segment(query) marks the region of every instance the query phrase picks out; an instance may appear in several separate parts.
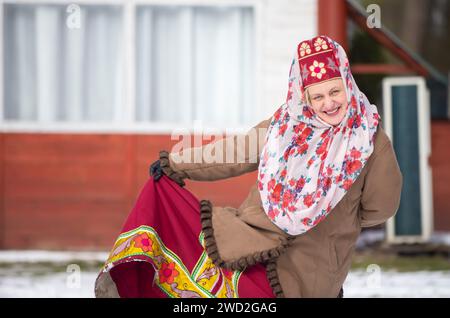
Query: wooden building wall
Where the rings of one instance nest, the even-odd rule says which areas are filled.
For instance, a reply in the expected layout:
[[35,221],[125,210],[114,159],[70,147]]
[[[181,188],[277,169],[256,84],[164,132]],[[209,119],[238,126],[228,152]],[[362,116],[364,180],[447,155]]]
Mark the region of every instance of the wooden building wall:
[[[111,247],[148,176],[148,167],[157,157],[159,150],[170,149],[173,143],[167,135],[91,134],[50,134],[2,133],[0,139],[0,249],[55,249],[59,250],[72,249],[107,250]],[[433,121],[432,126],[432,155],[430,159],[433,171],[433,188],[434,222],[435,230],[450,231],[450,121]],[[187,181],[187,186],[199,199],[210,199],[214,204],[238,207],[245,198],[249,188],[256,179],[256,172],[239,177],[210,183]]]
[[[157,157],[160,149],[170,149],[172,142],[168,136],[85,134],[43,134],[7,133],[0,135],[0,195],[1,199],[0,212],[0,249],[95,249],[105,250],[111,247],[148,176],[148,167]],[[244,200],[248,189],[256,179],[256,172],[237,178],[207,183],[187,180],[187,186],[199,199],[209,199],[215,204],[237,206]]]

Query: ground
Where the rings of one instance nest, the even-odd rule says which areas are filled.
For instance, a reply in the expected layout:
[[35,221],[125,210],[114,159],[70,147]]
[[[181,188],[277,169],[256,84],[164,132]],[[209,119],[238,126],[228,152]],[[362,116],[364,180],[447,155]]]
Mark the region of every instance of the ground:
[[[450,258],[448,236],[435,237],[433,243],[425,246],[392,247],[381,243],[382,234],[374,232],[362,234],[357,244],[357,250],[354,256],[351,270],[344,284],[344,294],[345,298],[360,297],[450,297]],[[94,283],[99,270],[108,256],[108,252],[61,252],[39,251],[0,251],[0,298],[11,297],[94,297]]]

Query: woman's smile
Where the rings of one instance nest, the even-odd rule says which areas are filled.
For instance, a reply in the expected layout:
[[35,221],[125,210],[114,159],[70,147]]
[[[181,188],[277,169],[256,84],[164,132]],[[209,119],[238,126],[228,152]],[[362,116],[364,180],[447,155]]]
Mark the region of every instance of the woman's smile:
[[331,110],[327,111],[323,111],[326,115],[330,117],[334,117],[338,115],[341,108],[341,106],[339,106]]
[[314,112],[325,122],[334,126],[339,124],[344,119],[347,108],[346,91],[342,78],[337,78],[335,79],[312,85],[307,89],[308,100]]

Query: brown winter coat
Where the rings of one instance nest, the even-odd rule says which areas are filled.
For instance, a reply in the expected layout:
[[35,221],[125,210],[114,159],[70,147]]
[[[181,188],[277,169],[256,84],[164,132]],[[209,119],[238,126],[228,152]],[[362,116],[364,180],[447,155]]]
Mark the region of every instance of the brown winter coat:
[[[209,200],[201,200],[201,220],[208,253],[216,265],[234,269],[241,269],[259,262],[266,264],[268,278],[276,297],[337,297],[350,268],[355,244],[362,227],[368,227],[383,223],[395,214],[399,206],[402,183],[402,177],[391,142],[380,126],[376,134],[374,150],[358,178],[343,198],[324,220],[315,227],[304,234],[297,236],[289,236],[272,223],[264,212],[256,182],[250,189],[249,194],[239,208],[213,206]],[[259,157],[263,147],[265,132],[271,121],[271,117],[255,125],[259,134],[257,152],[250,156],[248,151],[236,153],[240,146],[248,150],[250,132],[244,135],[245,140],[232,136],[214,142],[215,149],[226,149],[227,145],[237,144],[234,152],[237,163],[233,163],[177,162],[175,158],[184,152],[174,153],[161,152],[164,172],[174,179],[179,181],[185,178],[198,181],[213,181],[241,175],[258,169]],[[201,159],[203,147],[195,147],[185,150]],[[226,139],[232,139],[233,143],[227,143]]]

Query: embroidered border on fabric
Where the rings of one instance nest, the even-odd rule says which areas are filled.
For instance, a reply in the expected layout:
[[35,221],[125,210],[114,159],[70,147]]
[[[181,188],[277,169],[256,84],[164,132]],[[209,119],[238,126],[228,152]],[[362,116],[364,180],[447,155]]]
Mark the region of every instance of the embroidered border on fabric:
[[116,241],[107,261],[104,266],[103,272],[107,272],[119,264],[131,261],[147,261],[152,264],[155,270],[154,283],[169,297],[192,298],[237,298],[239,293],[237,293],[239,281],[242,271],[230,271],[217,267],[208,256],[205,250],[203,233],[200,234],[199,241],[203,247],[203,251],[191,274],[177,254],[166,247],[157,233],[151,226],[141,226],[137,228],[121,234]]

